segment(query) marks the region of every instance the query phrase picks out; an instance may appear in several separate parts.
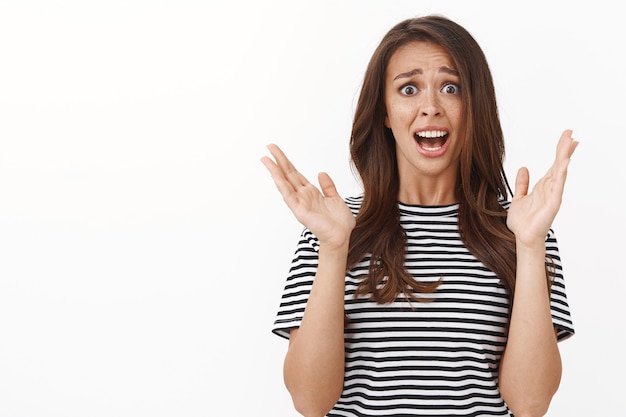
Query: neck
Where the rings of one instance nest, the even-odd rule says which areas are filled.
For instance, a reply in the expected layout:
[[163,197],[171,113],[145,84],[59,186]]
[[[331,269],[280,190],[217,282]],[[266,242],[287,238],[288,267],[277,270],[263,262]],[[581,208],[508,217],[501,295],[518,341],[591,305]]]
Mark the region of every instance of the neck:
[[406,181],[400,181],[400,189],[398,195],[398,200],[406,204],[428,206],[441,206],[454,204],[459,201],[457,191],[456,182],[441,177],[437,179],[428,179],[420,181],[412,181],[407,183]]

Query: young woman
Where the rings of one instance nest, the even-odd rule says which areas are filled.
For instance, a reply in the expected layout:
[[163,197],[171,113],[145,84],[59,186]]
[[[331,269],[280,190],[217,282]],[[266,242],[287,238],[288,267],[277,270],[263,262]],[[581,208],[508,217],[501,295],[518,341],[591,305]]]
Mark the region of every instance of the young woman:
[[273,157],[262,158],[285,202],[305,228],[298,243],[273,331],[290,340],[284,364],[284,379],[297,410],[305,416],[544,416],[561,379],[561,362],[557,342],[573,334],[556,240],[551,225],[560,207],[568,164],[577,144],[566,129],[558,142],[555,163],[529,193],[529,175],[525,167],[519,170],[512,199],[503,167],[504,143],[490,70],[481,48],[463,27],[439,15],[401,21],[385,35],[367,67],[354,121],[349,150],[363,187],[363,195],[342,199],[328,175],[319,174],[319,189],[304,178],[275,144],[267,146]]

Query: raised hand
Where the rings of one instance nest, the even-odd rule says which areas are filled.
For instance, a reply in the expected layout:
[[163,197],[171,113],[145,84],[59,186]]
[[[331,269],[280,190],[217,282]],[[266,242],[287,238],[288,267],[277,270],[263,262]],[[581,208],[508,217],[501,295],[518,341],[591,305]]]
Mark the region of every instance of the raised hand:
[[543,243],[560,207],[569,163],[572,155],[578,144],[571,136],[572,130],[564,130],[557,145],[556,157],[554,162],[545,175],[537,183],[529,194],[529,173],[527,168],[523,167],[518,171],[515,186],[515,193],[510,206],[507,221],[507,226],[515,234],[517,242],[529,245]]
[[355,225],[355,218],[343,199],[339,195],[331,178],[325,173],[319,173],[318,180],[322,192],[307,180],[292,164],[277,145],[271,144],[267,146],[274,160],[266,156],[260,159],[270,173],[277,187],[288,207],[294,214],[297,220],[312,231],[320,241],[320,244],[336,247],[347,246],[351,232]]

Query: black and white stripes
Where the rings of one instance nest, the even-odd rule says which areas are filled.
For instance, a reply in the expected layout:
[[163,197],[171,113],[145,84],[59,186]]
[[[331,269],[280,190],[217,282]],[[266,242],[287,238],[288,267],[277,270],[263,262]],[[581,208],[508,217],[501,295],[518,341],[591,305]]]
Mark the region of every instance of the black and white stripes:
[[[416,280],[431,282],[441,280],[441,284],[433,294],[428,294],[429,302],[409,301],[401,297],[391,304],[379,305],[365,297],[355,298],[354,291],[368,268],[368,258],[349,272],[345,278],[345,311],[348,318],[345,331],[346,366],[343,394],[328,416],[511,416],[498,391],[497,371],[501,354],[505,346],[509,303],[506,290],[497,277],[468,252],[460,239],[457,227],[458,205],[429,207],[400,204],[401,222],[406,231],[408,239],[406,266]],[[290,329],[299,327],[316,270],[318,242],[311,232],[305,229],[297,246],[273,330],[278,335],[288,338]],[[551,232],[545,245],[555,264],[556,276],[551,295],[553,321],[561,340],[573,334],[556,240]],[[360,208],[361,197],[346,200],[355,213]]]

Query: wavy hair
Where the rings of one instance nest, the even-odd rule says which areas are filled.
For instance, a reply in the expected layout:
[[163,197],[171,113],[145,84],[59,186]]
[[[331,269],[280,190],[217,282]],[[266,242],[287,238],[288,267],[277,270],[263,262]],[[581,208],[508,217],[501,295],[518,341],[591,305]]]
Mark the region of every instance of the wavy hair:
[[442,16],[432,15],[403,20],[388,31],[374,52],[366,70],[354,117],[350,143],[350,151],[353,167],[363,187],[363,200],[350,241],[348,268],[371,256],[368,274],[358,287],[355,296],[368,294],[379,303],[391,303],[401,294],[412,300],[426,300],[423,295],[434,291],[439,283],[424,283],[416,281],[405,268],[407,236],[400,223],[400,214],[398,205],[399,179],[395,142],[392,132],[384,124],[386,114],[385,99],[385,75],[390,58],[401,46],[414,41],[425,41],[440,45],[448,52],[459,74],[462,88],[464,146],[460,155],[456,194],[459,200],[458,226],[462,241],[473,255],[498,276],[512,299],[514,294],[516,267],[516,251],[514,234],[506,227],[506,211],[499,202],[509,197],[510,189],[503,167],[505,151],[503,134],[499,118],[492,76],[484,53],[473,37],[460,25]]

